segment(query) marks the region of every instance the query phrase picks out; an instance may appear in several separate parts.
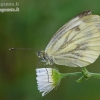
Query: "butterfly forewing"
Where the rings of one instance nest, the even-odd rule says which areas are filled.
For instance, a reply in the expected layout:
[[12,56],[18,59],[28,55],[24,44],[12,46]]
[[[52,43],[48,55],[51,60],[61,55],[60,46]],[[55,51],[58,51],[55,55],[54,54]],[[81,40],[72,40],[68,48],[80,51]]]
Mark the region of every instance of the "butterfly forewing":
[[[79,20],[85,17],[84,16],[91,15],[91,11],[86,11],[84,12],[83,12],[79,14],[74,18],[61,27],[54,35],[51,39],[45,50],[46,53],[50,48],[52,48],[53,43],[57,42],[60,37],[62,37],[63,34],[66,34],[64,33],[71,29],[75,27],[76,26],[78,26],[81,22],[82,24],[83,20]],[[87,18],[85,18],[85,19],[86,19]]]
[[61,28],[57,32],[53,37],[46,48],[45,53],[49,55],[47,56],[52,56],[52,60],[55,61],[53,62],[59,65],[64,65],[72,67],[79,67],[77,66],[83,67],[88,65],[94,62],[98,57],[100,53],[100,17],[97,15],[91,15],[91,13],[89,12],[85,12],[80,14],[79,15],[70,21]]

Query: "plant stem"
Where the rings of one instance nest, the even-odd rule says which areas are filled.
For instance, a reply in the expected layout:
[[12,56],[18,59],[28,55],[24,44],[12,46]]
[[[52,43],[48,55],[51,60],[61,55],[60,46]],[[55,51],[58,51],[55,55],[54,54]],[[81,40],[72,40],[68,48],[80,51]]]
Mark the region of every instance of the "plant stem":
[[80,76],[84,74],[81,72],[74,72],[72,73],[68,73],[62,74],[62,77],[67,77]]
[[75,81],[79,82],[83,81],[81,80],[92,78],[96,78],[100,79],[100,74],[98,73],[92,73],[88,71],[85,67],[80,68],[82,69],[82,72],[78,72],[68,73],[62,74],[60,75],[64,78],[67,77],[80,76],[82,76],[77,80]]

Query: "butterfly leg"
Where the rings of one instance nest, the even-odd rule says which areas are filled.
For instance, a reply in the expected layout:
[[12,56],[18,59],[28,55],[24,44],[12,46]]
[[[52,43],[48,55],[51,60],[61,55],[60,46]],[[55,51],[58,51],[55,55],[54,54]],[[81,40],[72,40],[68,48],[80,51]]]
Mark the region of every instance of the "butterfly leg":
[[[49,81],[50,80],[49,77],[50,76],[48,71],[46,67],[45,66],[48,64],[44,64],[44,69],[45,68],[47,72],[48,78],[48,83],[52,83]],[[53,73],[53,69],[52,67],[52,71]],[[51,75],[52,77],[52,74]]]
[[52,73],[52,77],[53,75],[53,70],[55,67],[53,64]]
[[38,68],[40,64],[40,60],[39,58],[37,65],[36,69],[37,68]]
[[48,83],[49,81],[49,74],[47,69],[45,68],[47,72],[48,78]]

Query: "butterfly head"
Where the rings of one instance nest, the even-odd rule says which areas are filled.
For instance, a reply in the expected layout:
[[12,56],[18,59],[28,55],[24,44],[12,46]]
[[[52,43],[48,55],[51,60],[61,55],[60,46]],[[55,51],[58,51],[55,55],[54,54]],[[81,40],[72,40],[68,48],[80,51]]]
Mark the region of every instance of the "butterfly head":
[[53,62],[52,58],[47,55],[44,51],[40,51],[36,52],[37,55],[42,62],[46,62],[46,65],[52,65],[53,63]]
[[43,51],[40,51],[36,52],[37,55],[42,62],[46,62],[45,57],[45,52]]

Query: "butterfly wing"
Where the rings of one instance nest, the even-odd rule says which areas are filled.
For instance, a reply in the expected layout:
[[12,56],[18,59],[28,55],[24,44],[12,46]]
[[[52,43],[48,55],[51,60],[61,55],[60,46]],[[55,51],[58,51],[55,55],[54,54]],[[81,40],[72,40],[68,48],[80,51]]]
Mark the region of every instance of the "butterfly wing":
[[81,22],[82,24],[82,20],[79,20],[85,16],[90,15],[91,15],[91,11],[86,11],[84,12],[83,12],[79,14],[74,18],[61,27],[54,35],[51,39],[45,50],[45,52],[49,52],[50,53],[51,52],[52,54],[51,50],[53,45],[57,42],[58,42],[58,40],[61,36],[62,38],[63,33],[64,34],[69,30],[75,27],[76,26],[80,25]]
[[59,65],[64,65],[74,67],[83,67],[88,65],[94,62],[98,57],[100,53],[100,21],[100,17],[97,15],[91,15],[91,12],[87,11],[80,14],[66,24],[61,28],[57,32],[53,37],[48,45],[45,50],[45,53],[52,57],[53,62]]

